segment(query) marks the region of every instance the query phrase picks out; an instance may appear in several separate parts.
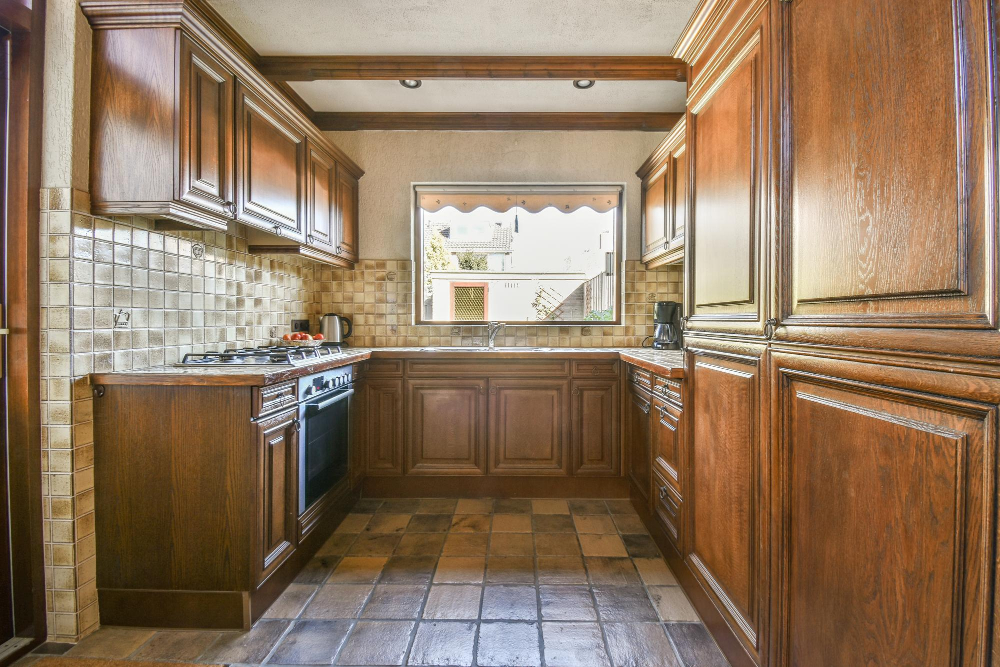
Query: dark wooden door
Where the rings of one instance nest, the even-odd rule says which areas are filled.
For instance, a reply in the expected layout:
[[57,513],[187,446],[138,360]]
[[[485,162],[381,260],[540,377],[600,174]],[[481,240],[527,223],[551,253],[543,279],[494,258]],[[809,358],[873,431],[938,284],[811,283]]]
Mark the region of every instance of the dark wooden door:
[[773,547],[781,579],[775,583],[773,618],[783,619],[774,667],[861,665],[934,665],[967,666],[989,664],[995,651],[987,641],[993,621],[989,595],[996,571],[995,510],[999,381],[948,373],[878,365],[871,359],[857,362],[775,353],[773,379],[778,414],[775,429],[777,449],[774,464],[774,520],[782,535]]
[[767,98],[767,14],[762,3],[757,3],[757,16],[718,57],[713,74],[703,76],[693,88],[688,103],[688,133],[687,150],[691,151],[690,178],[692,216],[686,230],[687,311],[691,330],[713,329],[747,333],[762,333],[766,316],[766,279],[767,215]]
[[293,552],[297,531],[297,478],[298,432],[297,409],[260,422],[257,427],[258,436],[259,502],[258,528],[260,537],[258,545],[258,582],[262,580]]
[[335,253],[338,208],[336,201],[338,184],[337,175],[337,164],[328,153],[310,142],[308,149],[307,176],[307,243],[326,252]]
[[473,378],[465,379],[428,379],[407,379],[406,386],[407,459],[406,470],[408,474],[457,474],[468,475],[485,474],[486,444],[486,380]]
[[302,130],[285,119],[256,93],[237,82],[236,108],[237,192],[237,220],[280,235],[305,240],[305,135]]
[[568,379],[505,379],[490,379],[489,388],[489,472],[499,474],[536,475],[563,475],[569,472],[569,402],[570,388]]
[[[927,0],[906,4],[905,12],[892,0],[849,0],[827,3],[798,0],[789,6],[785,132],[791,148],[783,182],[790,199],[781,227],[789,240],[781,261],[784,289],[781,295],[783,325],[846,325],[863,328],[852,336],[846,327],[792,331],[789,336],[808,339],[820,334],[828,341],[848,340],[870,346],[1000,356],[997,328],[996,200],[996,130],[991,111],[995,104],[995,53],[994,2]],[[939,329],[937,334],[913,335],[913,327]],[[967,329],[955,334],[940,329]]]
[[573,470],[575,475],[620,475],[620,450],[619,395],[620,379],[615,377],[572,381],[572,396],[571,405]]
[[359,205],[359,180],[342,166],[338,164],[337,169],[337,204],[339,213],[337,227],[337,254],[348,261],[354,262],[358,261]]
[[681,432],[681,410],[671,403],[654,397],[652,403],[652,447],[654,463],[658,468],[659,472],[678,494],[682,494],[681,475],[682,464],[681,460],[683,436]]
[[649,392],[634,384],[629,383],[627,392],[626,409],[626,429],[627,469],[628,475],[642,497],[648,501],[650,496],[651,476],[651,404],[652,398]]
[[765,411],[761,383],[764,346],[744,344],[711,344],[688,337],[689,354],[693,354],[692,373],[688,379],[693,410],[691,457],[686,503],[691,522],[690,548],[685,560],[746,649],[757,656],[762,650],[764,609],[767,603],[766,568],[763,546],[767,539],[767,501],[762,489],[766,489],[767,455],[763,444],[761,418]]
[[235,214],[233,197],[234,181],[234,114],[233,110],[235,78],[232,73],[206,52],[183,35],[180,40],[178,88],[179,120],[179,199],[221,216],[232,218]]
[[367,471],[369,475],[398,475],[402,473],[403,421],[402,380],[369,377],[365,380],[367,387],[366,397],[367,411]]

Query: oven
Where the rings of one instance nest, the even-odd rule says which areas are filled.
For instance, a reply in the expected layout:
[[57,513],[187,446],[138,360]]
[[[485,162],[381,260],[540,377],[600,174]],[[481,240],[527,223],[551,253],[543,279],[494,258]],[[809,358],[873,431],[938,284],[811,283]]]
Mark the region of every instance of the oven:
[[349,467],[350,415],[351,398],[354,393],[351,368],[345,367],[312,375],[301,379],[299,383],[299,421],[301,425],[298,468],[299,472],[298,515],[302,516],[305,512],[348,476]]

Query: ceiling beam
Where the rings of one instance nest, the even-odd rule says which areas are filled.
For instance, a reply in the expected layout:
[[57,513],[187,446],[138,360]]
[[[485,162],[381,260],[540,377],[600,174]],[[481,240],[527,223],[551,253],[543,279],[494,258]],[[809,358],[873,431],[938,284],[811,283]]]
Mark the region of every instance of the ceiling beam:
[[259,70],[272,81],[439,79],[448,78],[473,79],[536,79],[661,80],[685,82],[688,68],[682,60],[666,56],[261,56],[258,62]]
[[318,112],[313,117],[314,123],[323,131],[386,130],[456,130],[479,131],[514,130],[616,130],[639,131],[668,131],[683,117],[683,113],[434,113],[360,113]]

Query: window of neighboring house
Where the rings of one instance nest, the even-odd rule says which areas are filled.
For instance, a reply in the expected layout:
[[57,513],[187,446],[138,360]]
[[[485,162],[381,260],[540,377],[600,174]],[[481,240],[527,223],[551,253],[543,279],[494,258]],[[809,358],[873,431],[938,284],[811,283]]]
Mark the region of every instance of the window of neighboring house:
[[417,290],[416,323],[480,323],[492,320],[517,324],[588,324],[594,322],[621,323],[622,217],[622,187],[613,185],[415,185],[414,223]]

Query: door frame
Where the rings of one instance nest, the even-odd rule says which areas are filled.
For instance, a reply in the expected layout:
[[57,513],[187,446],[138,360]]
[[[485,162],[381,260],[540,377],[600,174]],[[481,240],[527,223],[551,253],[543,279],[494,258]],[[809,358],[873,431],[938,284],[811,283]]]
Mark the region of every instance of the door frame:
[[26,637],[30,641],[0,659],[0,665],[9,664],[44,641],[47,633],[43,555],[41,484],[40,369],[39,233],[42,126],[42,88],[44,45],[45,0],[0,0],[0,25],[11,34],[10,111],[6,211],[7,236],[6,323],[11,333],[5,339],[7,359],[22,360],[5,368],[7,401],[7,438],[9,445],[11,541],[18,546],[12,553],[14,620],[15,636]]

